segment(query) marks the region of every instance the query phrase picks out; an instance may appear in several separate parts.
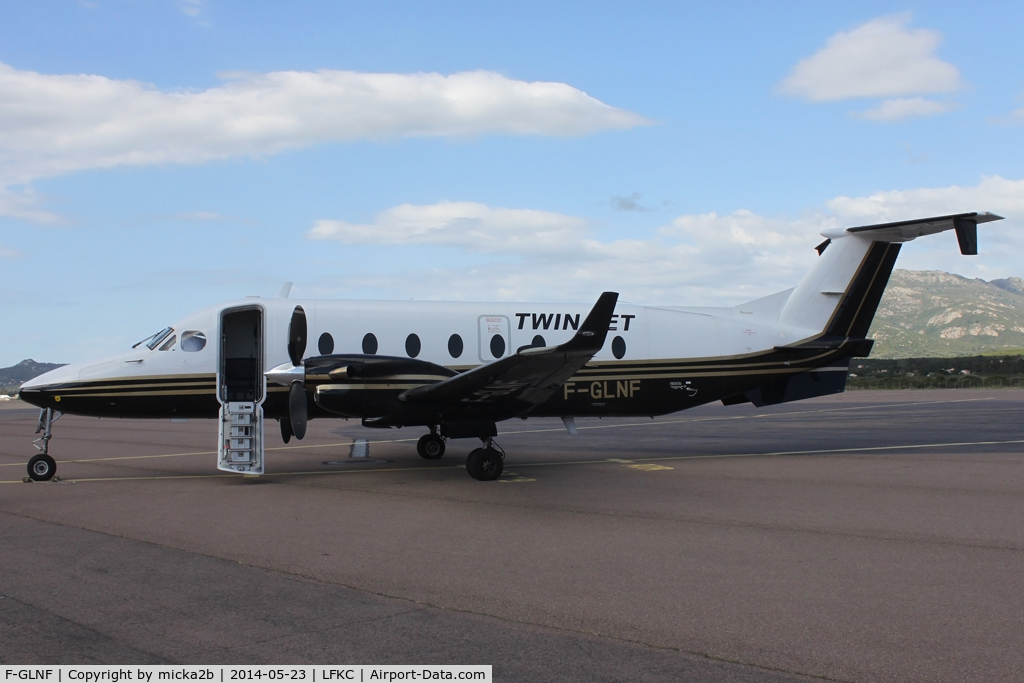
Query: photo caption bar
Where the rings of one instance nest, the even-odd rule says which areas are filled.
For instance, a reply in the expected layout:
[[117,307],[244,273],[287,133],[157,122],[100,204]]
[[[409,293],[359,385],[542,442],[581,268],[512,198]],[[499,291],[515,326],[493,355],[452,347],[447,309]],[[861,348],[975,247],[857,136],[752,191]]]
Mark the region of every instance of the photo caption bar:
[[129,666],[109,665],[16,665],[0,665],[3,676],[0,683],[17,683],[30,680],[35,683],[121,683],[125,681],[136,683],[153,683],[187,681],[204,681],[211,683],[256,682],[318,683],[381,682],[394,683],[410,681],[475,681],[485,683],[492,683],[492,665],[311,665],[287,666],[257,665],[133,665]]

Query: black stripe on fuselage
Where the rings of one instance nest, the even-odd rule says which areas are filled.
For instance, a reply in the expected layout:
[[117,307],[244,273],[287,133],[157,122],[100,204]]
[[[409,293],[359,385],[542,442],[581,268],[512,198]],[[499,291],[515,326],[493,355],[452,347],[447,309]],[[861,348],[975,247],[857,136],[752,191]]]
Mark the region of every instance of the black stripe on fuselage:
[[848,286],[843,298],[825,329],[825,336],[865,338],[893,269],[901,247],[900,243],[873,242],[867,252],[858,271]]

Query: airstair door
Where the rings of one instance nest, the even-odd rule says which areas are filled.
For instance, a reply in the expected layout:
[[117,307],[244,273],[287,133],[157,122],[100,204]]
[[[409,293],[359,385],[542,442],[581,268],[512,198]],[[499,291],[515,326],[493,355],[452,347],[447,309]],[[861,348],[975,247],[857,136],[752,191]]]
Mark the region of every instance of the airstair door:
[[482,362],[487,363],[505,357],[511,353],[510,321],[508,317],[500,315],[493,315],[489,316],[479,316],[478,321],[479,343],[479,357]]
[[261,307],[255,306],[224,310],[221,315],[218,375],[218,397],[220,404],[218,469],[245,474],[260,474],[264,473],[263,409],[266,387],[263,366],[264,315]]

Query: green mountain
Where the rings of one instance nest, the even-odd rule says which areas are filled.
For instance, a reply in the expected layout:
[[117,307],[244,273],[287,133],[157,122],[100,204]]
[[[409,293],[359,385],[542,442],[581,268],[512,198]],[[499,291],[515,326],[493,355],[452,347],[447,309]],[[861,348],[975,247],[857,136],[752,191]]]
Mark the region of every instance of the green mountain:
[[45,363],[37,362],[31,359],[26,359],[13,366],[0,369],[0,393],[15,393],[23,383],[53,369],[60,367],[65,364]]
[[1024,349],[1024,279],[1018,277],[988,281],[937,271],[919,271],[895,270],[881,301],[868,337],[876,339],[871,358],[913,358],[970,356],[998,353],[1004,354],[1019,353]]

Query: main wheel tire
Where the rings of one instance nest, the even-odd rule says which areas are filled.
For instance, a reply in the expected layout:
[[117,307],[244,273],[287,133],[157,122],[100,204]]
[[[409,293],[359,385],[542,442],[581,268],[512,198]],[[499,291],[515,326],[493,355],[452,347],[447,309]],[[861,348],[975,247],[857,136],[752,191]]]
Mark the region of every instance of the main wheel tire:
[[417,452],[423,459],[432,460],[440,459],[445,453],[445,441],[439,436],[432,434],[426,434],[419,439],[417,445]]
[[475,479],[482,481],[493,481],[499,478],[503,469],[503,461],[499,452],[493,449],[485,448],[479,448],[470,452],[467,458],[466,465],[468,473]]
[[56,461],[49,455],[40,453],[32,457],[28,462],[27,469],[29,477],[36,481],[47,481],[53,478],[56,472]]

